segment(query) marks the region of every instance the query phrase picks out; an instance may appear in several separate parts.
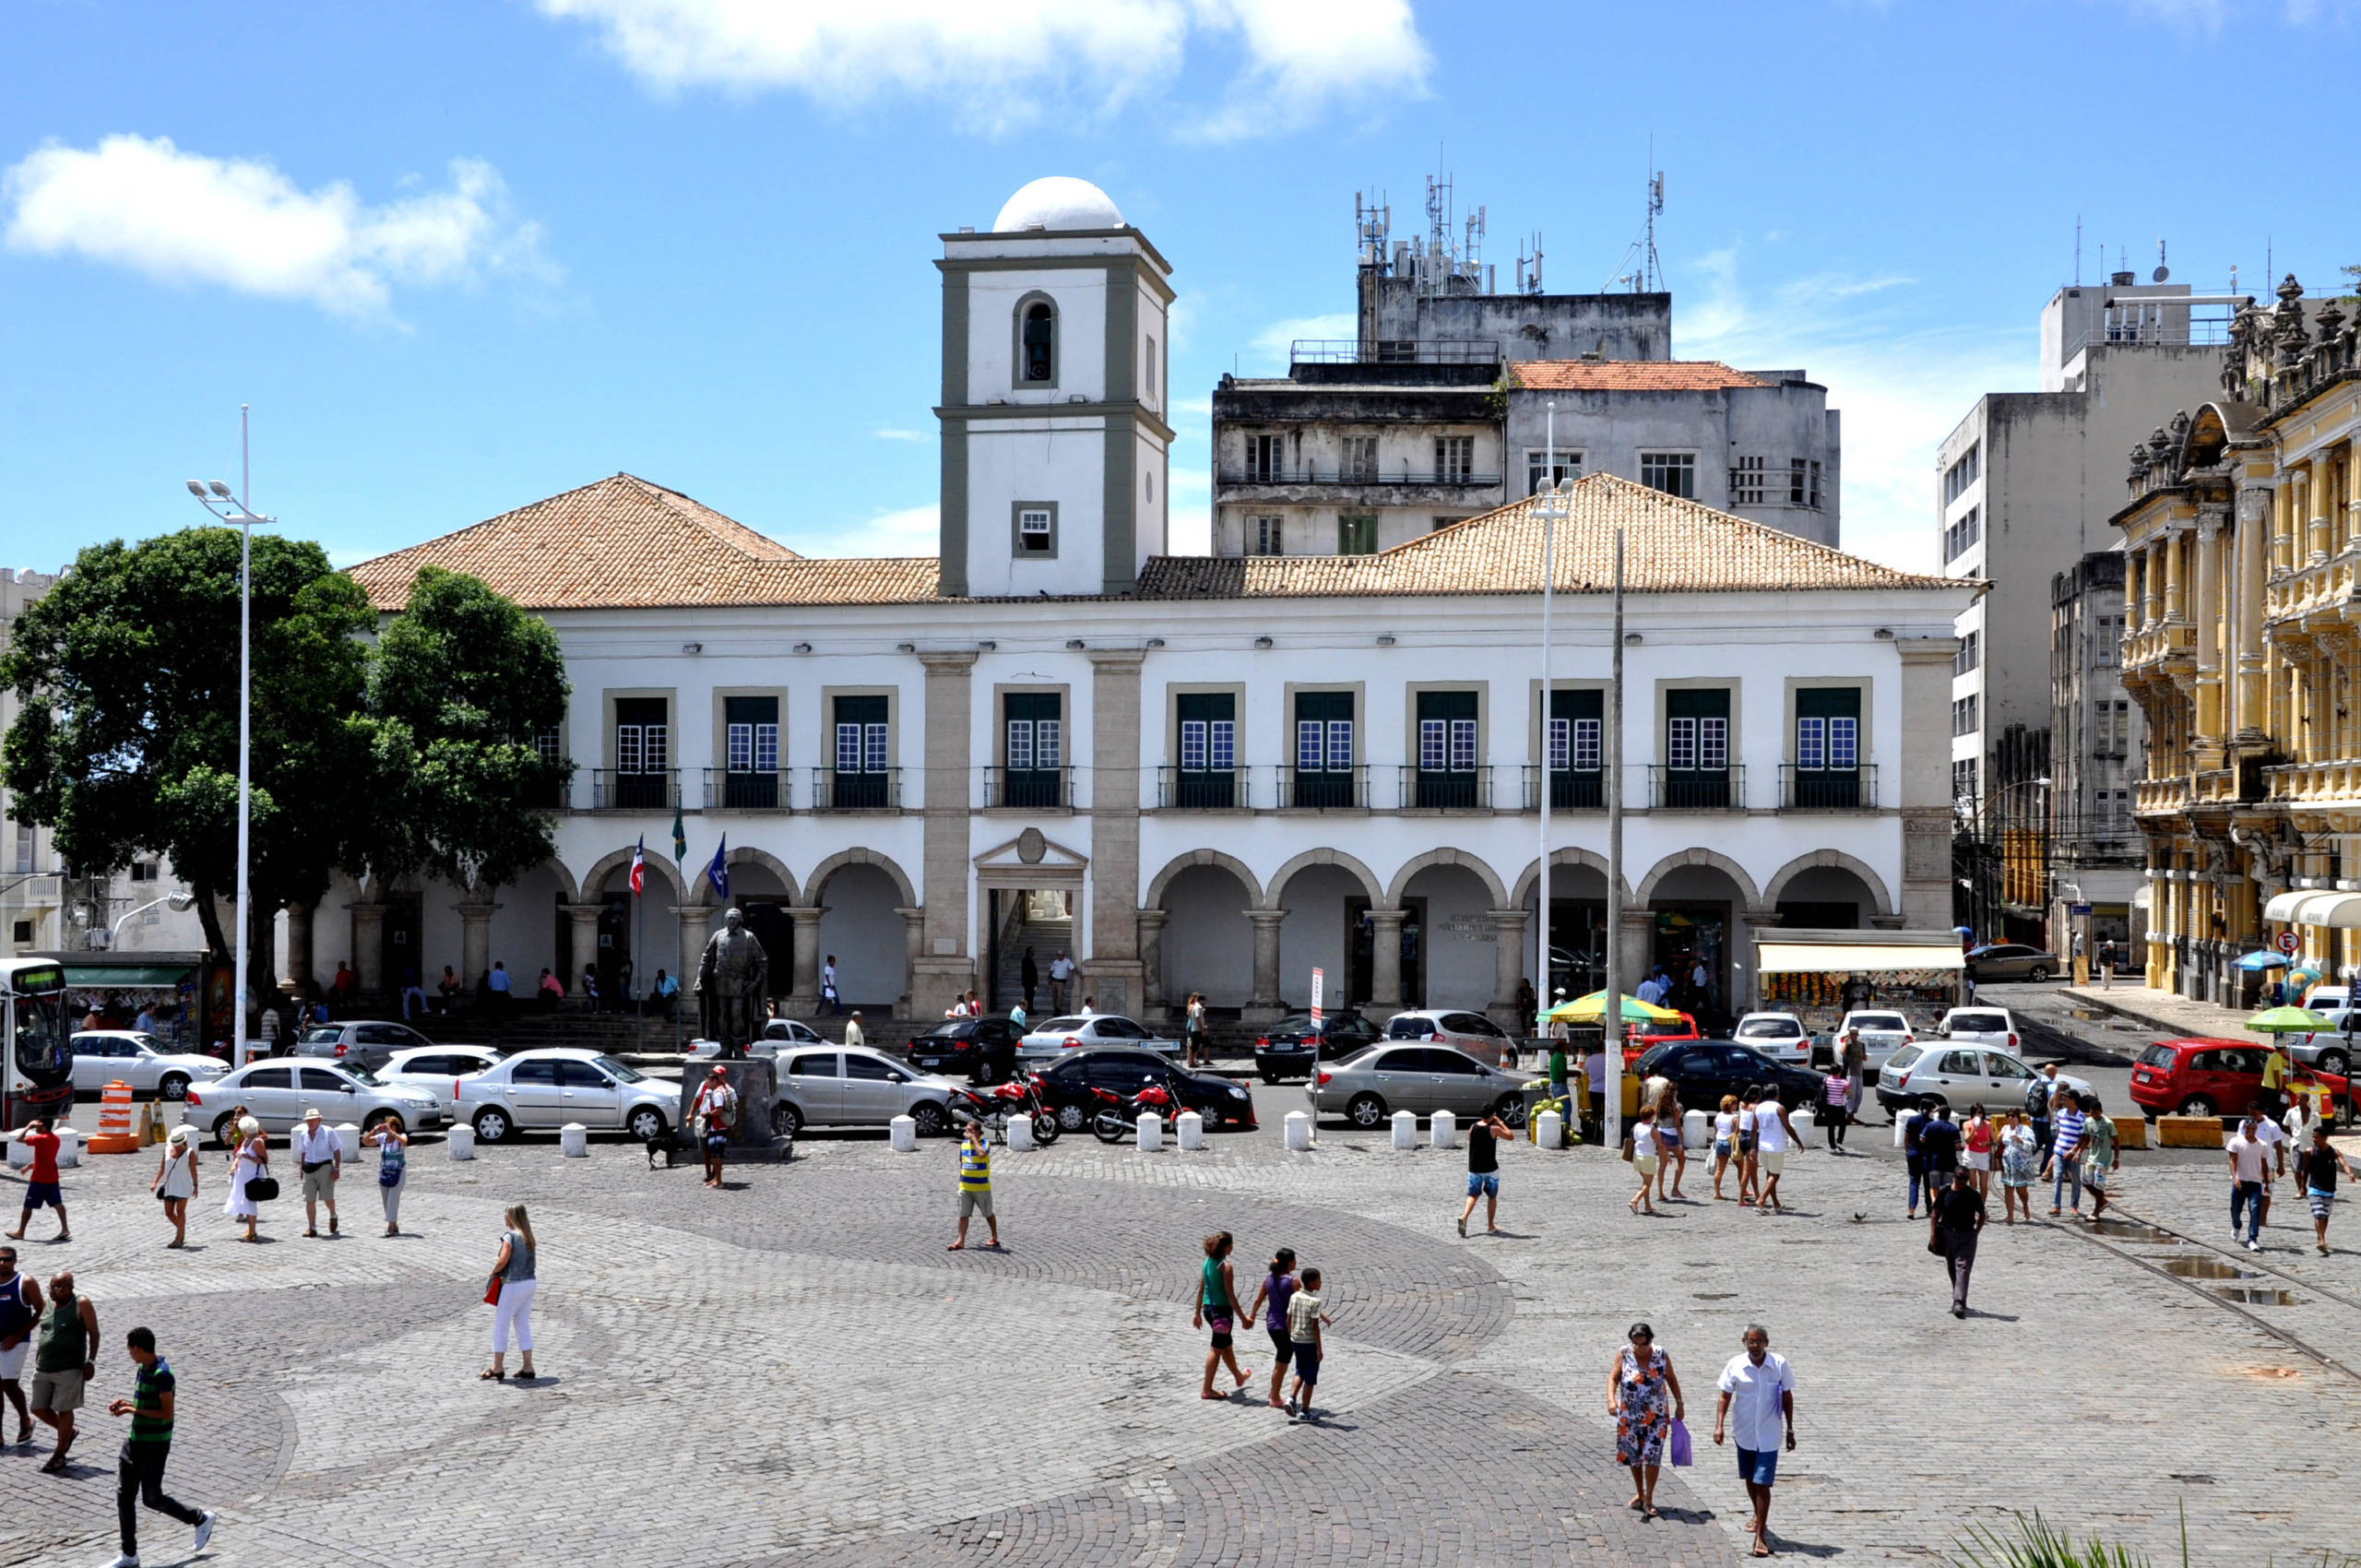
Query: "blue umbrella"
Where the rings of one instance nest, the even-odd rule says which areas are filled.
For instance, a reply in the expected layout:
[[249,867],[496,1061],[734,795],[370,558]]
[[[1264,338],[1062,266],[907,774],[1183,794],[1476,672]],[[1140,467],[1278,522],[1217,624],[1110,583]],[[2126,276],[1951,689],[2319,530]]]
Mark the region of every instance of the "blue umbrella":
[[2236,967],[2246,971],[2258,971],[2288,967],[2289,959],[2277,952],[2268,950],[2256,950],[2242,956],[2236,962]]

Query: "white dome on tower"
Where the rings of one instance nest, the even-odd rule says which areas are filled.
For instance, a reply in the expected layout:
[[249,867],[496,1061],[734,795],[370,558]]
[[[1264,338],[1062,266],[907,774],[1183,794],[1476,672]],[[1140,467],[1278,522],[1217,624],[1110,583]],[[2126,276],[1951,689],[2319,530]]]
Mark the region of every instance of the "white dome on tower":
[[1068,176],[1050,176],[1034,180],[1016,192],[1002,208],[993,225],[994,232],[1020,232],[1036,227],[1048,231],[1107,230],[1124,227],[1124,220],[1110,198],[1093,183]]

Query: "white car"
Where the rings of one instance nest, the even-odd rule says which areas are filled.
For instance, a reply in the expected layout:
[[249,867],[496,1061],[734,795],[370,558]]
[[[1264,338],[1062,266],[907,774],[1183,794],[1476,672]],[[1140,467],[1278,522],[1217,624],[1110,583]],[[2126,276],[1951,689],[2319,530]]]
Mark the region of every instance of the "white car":
[[[775,1057],[781,1050],[812,1045],[835,1044],[805,1022],[790,1019],[771,1019],[766,1022],[761,1035],[749,1042],[748,1054],[754,1057]],[[720,1042],[702,1039],[692,1041],[688,1055],[694,1059],[709,1059],[718,1055]]]
[[1813,1041],[1797,1016],[1782,1012],[1756,1012],[1744,1015],[1735,1026],[1731,1037],[1736,1042],[1752,1047],[1777,1061],[1798,1065],[1806,1064]]
[[[1957,1042],[1939,1040],[1897,1050],[1878,1072],[1875,1093],[1879,1101],[1891,1114],[1904,1107],[1940,1102],[1962,1113],[1979,1104],[1993,1117],[2023,1107],[2036,1071],[2011,1052],[1988,1047],[1964,1046]],[[2094,1092],[2090,1082],[2060,1072],[2056,1085],[2085,1095]]]
[[1423,1040],[1453,1048],[1484,1063],[1497,1064],[1511,1039],[1505,1030],[1481,1013],[1457,1009],[1414,1009],[1394,1015],[1388,1020],[1383,1032],[1388,1040]]
[[2015,1054],[2020,1043],[2011,1015],[2006,1009],[1980,1005],[1950,1009],[1936,1029],[1937,1038],[1954,1044],[1986,1045]]
[[1056,1059],[1067,1051],[1103,1047],[1154,1050],[1169,1057],[1181,1053],[1182,1042],[1158,1037],[1132,1019],[1119,1015],[1096,1014],[1053,1017],[1045,1021],[1020,1039],[1015,1053],[1019,1061],[1037,1062]]
[[608,1055],[580,1048],[543,1048],[517,1053],[480,1073],[458,1079],[455,1119],[471,1123],[478,1139],[499,1144],[521,1130],[552,1130],[575,1122],[593,1131],[626,1130],[635,1138],[651,1139],[665,1134],[680,1101],[681,1087],[676,1081],[649,1078]]
[[456,1079],[491,1068],[501,1059],[502,1052],[488,1047],[432,1045],[397,1050],[386,1064],[372,1075],[380,1082],[421,1090],[443,1099],[452,1099]]
[[202,1083],[220,1077],[228,1069],[226,1063],[208,1055],[172,1052],[152,1035],[134,1030],[77,1031],[72,1037],[74,1090],[78,1094],[101,1094],[109,1082],[123,1081],[138,1096],[151,1095],[166,1100],[183,1100],[192,1082]]
[[1867,1073],[1876,1075],[1894,1053],[1917,1040],[1916,1033],[1902,1012],[1883,1009],[1863,1009],[1845,1013],[1833,1036],[1841,1053],[1845,1035],[1857,1028],[1861,1033]]
[[2340,1004],[2319,1012],[2331,1026],[2330,1029],[2278,1037],[2295,1061],[2309,1068],[2346,1076],[2351,1063],[2361,1055],[2361,1010]]

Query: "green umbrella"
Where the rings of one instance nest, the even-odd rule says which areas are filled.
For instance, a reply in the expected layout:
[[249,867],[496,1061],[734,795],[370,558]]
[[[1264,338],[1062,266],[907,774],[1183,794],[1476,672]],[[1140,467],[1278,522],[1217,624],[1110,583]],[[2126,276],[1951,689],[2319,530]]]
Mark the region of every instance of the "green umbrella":
[[2304,1008],[2292,1006],[2278,1006],[2257,1014],[2246,1021],[2243,1027],[2248,1030],[2272,1034],[2307,1033],[2331,1030],[2334,1027],[2326,1017]]
[[[1594,1024],[1601,1022],[1606,1007],[1606,992],[1602,990],[1576,1000],[1560,1004],[1544,1016],[1545,1021],[1560,1021],[1572,1024]],[[1665,1022],[1677,1020],[1680,1016],[1677,1011],[1657,1006],[1627,994],[1621,998],[1621,1015],[1625,1023]]]

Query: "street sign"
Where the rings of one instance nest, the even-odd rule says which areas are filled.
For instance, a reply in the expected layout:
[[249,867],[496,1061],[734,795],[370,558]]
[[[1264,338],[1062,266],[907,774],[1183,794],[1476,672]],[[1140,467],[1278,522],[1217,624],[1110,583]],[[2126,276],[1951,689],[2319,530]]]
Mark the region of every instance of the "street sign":
[[2070,905],[2069,911],[2070,918],[2088,918],[2094,913],[2094,907],[2088,903]]
[[1316,1034],[1322,1027],[1324,978],[1324,970],[1315,967],[1311,971],[1310,1015],[1311,1028]]
[[[2292,930],[2281,932],[2275,943],[2282,953],[2292,956],[2297,952],[2301,944],[2299,934]],[[1317,980],[1315,977],[1315,996],[1317,992]]]

